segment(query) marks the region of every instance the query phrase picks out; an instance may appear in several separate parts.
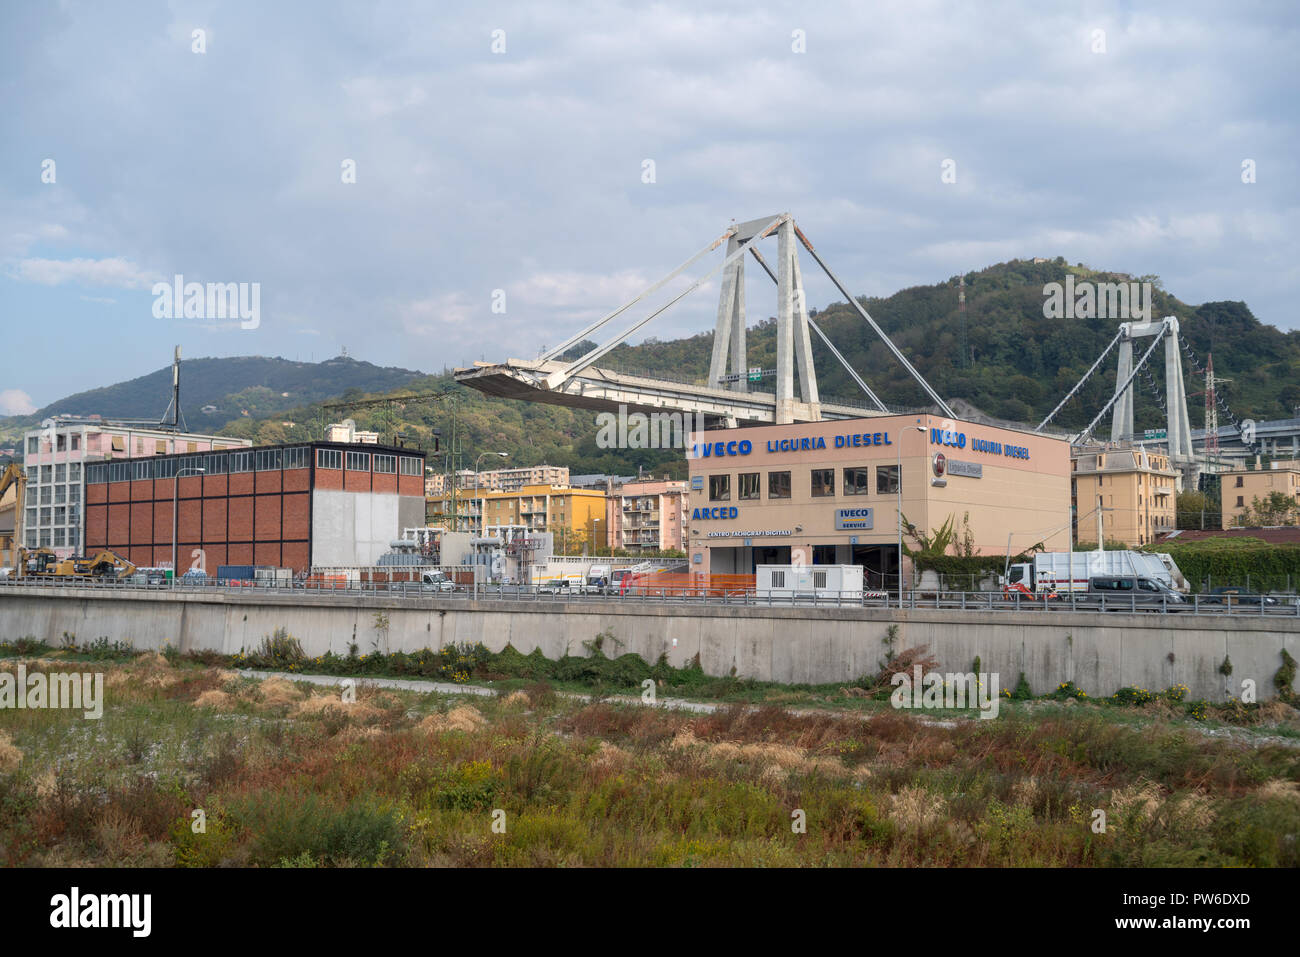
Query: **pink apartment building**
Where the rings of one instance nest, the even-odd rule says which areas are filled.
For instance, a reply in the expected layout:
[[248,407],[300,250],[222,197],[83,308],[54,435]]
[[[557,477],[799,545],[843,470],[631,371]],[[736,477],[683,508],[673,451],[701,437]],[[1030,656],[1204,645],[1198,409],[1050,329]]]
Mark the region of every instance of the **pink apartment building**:
[[610,547],[632,550],[685,550],[684,532],[689,518],[689,492],[686,480],[646,480],[625,483],[610,490],[607,496],[607,539]]
[[121,469],[132,467],[126,460],[181,453],[249,447],[249,440],[118,424],[95,417],[60,416],[45,420],[40,428],[26,432],[23,442],[23,460],[27,481],[22,538],[27,548],[48,547],[61,557],[79,554],[84,542],[84,494],[85,464],[122,459]]

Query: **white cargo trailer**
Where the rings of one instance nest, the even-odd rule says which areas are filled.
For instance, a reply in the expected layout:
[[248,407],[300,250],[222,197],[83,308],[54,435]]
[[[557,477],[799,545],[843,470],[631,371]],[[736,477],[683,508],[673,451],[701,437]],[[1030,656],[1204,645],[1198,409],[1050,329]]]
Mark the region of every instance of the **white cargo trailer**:
[[830,600],[861,601],[863,597],[863,574],[861,565],[757,565],[756,570],[756,593],[759,599],[785,600]]
[[1087,592],[1089,579],[1098,576],[1127,575],[1139,576],[1156,580],[1175,590],[1185,587],[1185,581],[1170,555],[1125,550],[1118,551],[1058,552],[1040,553],[1033,556],[1032,561],[1010,565],[1002,583],[1005,591],[1016,591],[1033,595],[1081,593]]

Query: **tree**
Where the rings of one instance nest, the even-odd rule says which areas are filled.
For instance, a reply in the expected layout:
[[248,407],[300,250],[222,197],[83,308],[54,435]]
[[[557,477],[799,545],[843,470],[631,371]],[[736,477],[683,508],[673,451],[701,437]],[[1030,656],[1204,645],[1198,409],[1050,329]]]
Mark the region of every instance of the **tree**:
[[1235,521],[1236,525],[1243,527],[1252,527],[1286,525],[1296,525],[1300,519],[1300,512],[1297,508],[1297,502],[1285,493],[1278,491],[1271,491],[1263,501],[1257,496],[1253,497],[1251,504]]

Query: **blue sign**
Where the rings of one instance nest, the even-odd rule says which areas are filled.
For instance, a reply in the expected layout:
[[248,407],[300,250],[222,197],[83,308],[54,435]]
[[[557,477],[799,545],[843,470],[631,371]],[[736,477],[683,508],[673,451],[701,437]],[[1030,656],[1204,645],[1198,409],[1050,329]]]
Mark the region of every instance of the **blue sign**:
[[706,443],[702,445],[696,444],[692,446],[692,456],[701,458],[749,455],[752,451],[752,443],[747,440]]
[[874,512],[872,508],[842,508],[835,511],[835,530],[872,530],[874,526]]
[[692,516],[692,520],[727,519],[733,519],[738,517],[738,508],[734,506],[716,506],[712,507],[698,507],[693,510]]
[[[971,451],[1027,460],[1031,457],[1027,447],[1004,444],[994,440],[975,438],[970,441]],[[962,449],[967,448],[967,434],[944,429],[930,428],[930,443]]]
[[691,477],[691,486],[692,490],[703,490],[704,484],[704,477],[700,475]]

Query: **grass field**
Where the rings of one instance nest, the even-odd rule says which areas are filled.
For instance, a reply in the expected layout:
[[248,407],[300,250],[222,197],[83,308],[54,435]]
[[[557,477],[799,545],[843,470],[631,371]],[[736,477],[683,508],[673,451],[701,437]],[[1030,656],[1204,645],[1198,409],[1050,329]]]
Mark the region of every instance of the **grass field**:
[[[605,699],[601,680],[595,701],[557,693],[556,684],[506,676],[494,696],[414,693],[360,686],[351,704],[338,691],[276,677],[259,681],[221,664],[100,646],[5,658],[0,670],[104,671],[107,702],[101,721],[63,710],[0,710],[0,861],[7,865],[350,866],[376,865],[709,866],[1300,866],[1300,712],[1282,703],[1264,705],[1243,725],[1195,719],[1180,704],[1157,700],[1139,709],[1067,696],[1006,703],[997,721],[976,720],[971,712],[921,716],[895,711],[884,701],[825,690],[743,689],[751,704],[725,702],[703,715]],[[716,702],[736,691],[714,688]]]

